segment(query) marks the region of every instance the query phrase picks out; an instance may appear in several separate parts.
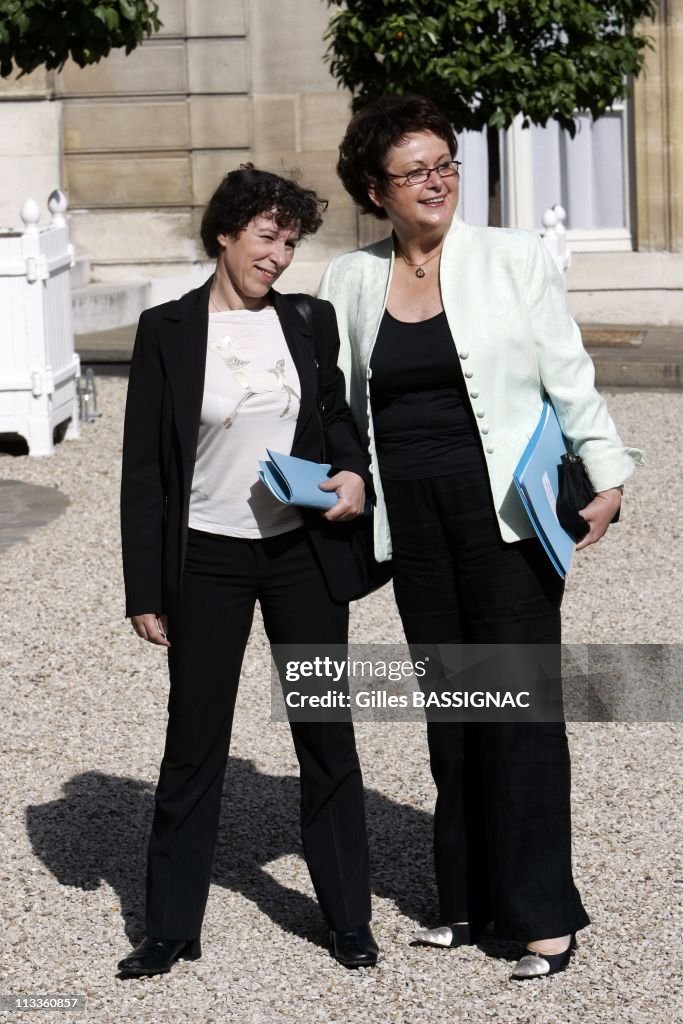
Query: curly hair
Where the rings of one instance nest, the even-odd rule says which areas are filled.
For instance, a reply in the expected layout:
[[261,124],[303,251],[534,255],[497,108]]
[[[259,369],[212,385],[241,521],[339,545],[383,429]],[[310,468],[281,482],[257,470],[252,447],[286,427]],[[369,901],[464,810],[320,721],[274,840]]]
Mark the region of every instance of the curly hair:
[[457,143],[451,124],[430,99],[419,95],[391,95],[383,96],[365,106],[352,117],[340,146],[337,172],[346,190],[363,212],[371,214],[379,219],[387,219],[387,212],[373,203],[368,194],[369,187],[374,187],[380,195],[386,194],[390,184],[385,167],[385,159],[391,147],[402,143],[410,133],[432,133],[446,142],[453,158],[457,152]]
[[203,213],[200,232],[203,246],[209,258],[217,258],[221,248],[217,240],[219,234],[237,236],[256,217],[265,213],[273,213],[279,227],[288,228],[297,223],[300,227],[300,237],[314,235],[322,223],[322,216],[328,205],[327,201],[319,197],[314,190],[302,188],[295,180],[256,168],[252,163],[245,163],[225,176],[209,201]]

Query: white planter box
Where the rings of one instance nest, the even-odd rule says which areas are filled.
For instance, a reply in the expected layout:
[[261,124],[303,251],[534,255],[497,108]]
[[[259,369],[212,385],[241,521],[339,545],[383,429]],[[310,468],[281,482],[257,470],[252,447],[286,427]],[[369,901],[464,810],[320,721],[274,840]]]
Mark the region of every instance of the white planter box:
[[67,205],[64,193],[56,191],[51,194],[48,205],[52,215],[50,226],[39,229],[40,210],[34,200],[27,200],[20,211],[25,231],[0,231],[0,433],[17,433],[25,438],[31,455],[52,455],[55,428],[68,421],[65,438],[76,438],[79,434],[77,380],[80,374],[79,357],[75,354],[72,325],[70,271],[74,257],[65,216]]

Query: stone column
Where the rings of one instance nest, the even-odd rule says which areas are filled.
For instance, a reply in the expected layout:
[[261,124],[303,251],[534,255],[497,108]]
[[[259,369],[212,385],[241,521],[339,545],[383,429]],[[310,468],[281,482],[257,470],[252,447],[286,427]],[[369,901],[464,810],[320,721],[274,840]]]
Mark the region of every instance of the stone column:
[[683,0],[661,0],[655,22],[646,22],[642,29],[653,38],[654,50],[648,52],[645,68],[634,84],[634,107],[637,237],[637,250],[679,252],[683,250],[683,134],[680,129],[683,119]]
[[668,68],[670,77],[668,102],[669,108],[671,229],[670,251],[683,252],[683,0],[669,0],[668,6],[670,10],[667,39],[669,48]]

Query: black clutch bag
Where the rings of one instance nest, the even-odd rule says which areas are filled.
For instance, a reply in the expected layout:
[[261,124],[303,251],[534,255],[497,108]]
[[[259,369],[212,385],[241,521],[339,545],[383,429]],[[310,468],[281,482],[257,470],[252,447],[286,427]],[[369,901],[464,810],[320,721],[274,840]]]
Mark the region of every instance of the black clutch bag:
[[[559,491],[556,506],[557,517],[562,527],[578,541],[589,531],[588,522],[578,513],[594,500],[595,494],[581,458],[569,453],[561,457],[561,464],[558,468],[558,477]],[[620,509],[617,511],[611,523],[619,522]]]

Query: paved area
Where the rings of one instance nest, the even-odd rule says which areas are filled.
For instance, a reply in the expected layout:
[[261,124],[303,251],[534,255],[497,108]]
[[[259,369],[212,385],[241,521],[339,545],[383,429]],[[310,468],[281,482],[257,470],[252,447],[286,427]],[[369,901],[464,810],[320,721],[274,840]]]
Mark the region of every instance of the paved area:
[[[683,328],[666,327],[648,328],[635,326],[617,327],[586,325],[582,329],[585,344],[595,363],[598,386],[606,387],[677,389],[683,387]],[[62,495],[50,488],[34,492],[6,480],[0,492],[0,547],[24,538],[37,526],[42,525],[61,512],[65,503]],[[83,365],[92,365],[98,378],[115,372],[125,376],[132,352],[136,326],[131,326],[76,337],[76,346]],[[0,458],[24,453],[25,445],[22,441],[0,436]]]
[[[223,1024],[430,1024],[443,1020],[473,1024],[673,1024],[683,1018],[683,951],[680,943],[683,872],[680,831],[681,727],[676,723],[571,723],[569,731],[573,762],[574,873],[593,924],[582,932],[571,970],[545,981],[515,986],[507,978],[519,949],[488,940],[479,947],[446,952],[410,946],[415,928],[436,922],[436,897],[429,851],[434,796],[421,724],[361,724],[356,732],[366,786],[372,862],[374,927],[383,952],[376,971],[346,972],[326,955],[324,932],[299,845],[297,769],[288,728],[270,721],[268,648],[258,617],[244,661],[201,961],[179,964],[168,977],[128,982],[116,980],[115,965],[143,929],[145,848],[164,733],[167,692],[165,654],[137,640],[124,619],[117,511],[124,378],[102,378],[97,381],[102,417],[44,460],[12,455],[0,458],[0,479],[59,491],[71,502],[55,520],[0,553],[3,595],[0,604],[0,789],[0,906],[0,993],[86,995],[85,1014],[59,1014],[59,1021],[104,1024]],[[565,641],[622,644],[681,643],[683,457],[679,441],[683,394],[673,390],[614,393],[608,399],[623,438],[645,450],[647,463],[629,482],[622,522],[575,562],[563,607]],[[390,587],[353,606],[351,629],[355,642],[396,642],[402,635]],[[46,1022],[48,1015],[35,1012],[21,1019]]]
[[0,550],[12,544],[25,539],[35,529],[45,525],[62,513],[69,503],[69,499],[54,487],[38,486],[18,481],[0,480]]
[[[597,325],[583,325],[582,331],[586,347],[594,361],[598,386],[609,387],[664,389],[679,389],[683,387],[683,327],[608,327]],[[42,515],[46,522],[62,510],[62,497],[49,491],[31,494],[6,480],[0,496],[0,547],[24,537],[37,525],[42,525]],[[83,365],[92,365],[99,379],[114,372],[125,376],[132,352],[135,334],[135,325],[76,337],[76,347]],[[0,455],[22,454],[25,450],[23,442],[0,436]]]

